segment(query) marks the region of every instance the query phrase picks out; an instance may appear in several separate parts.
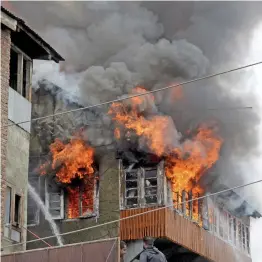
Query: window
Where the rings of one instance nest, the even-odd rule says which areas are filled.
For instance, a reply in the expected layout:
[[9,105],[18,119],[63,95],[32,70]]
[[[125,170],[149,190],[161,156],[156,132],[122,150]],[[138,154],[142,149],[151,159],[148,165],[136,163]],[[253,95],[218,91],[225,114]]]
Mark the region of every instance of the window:
[[31,84],[32,66],[32,62],[30,58],[23,53],[23,52],[13,45],[12,46],[10,54],[10,71],[9,86],[12,88],[24,97],[29,100],[32,98],[30,98]]
[[15,201],[14,216],[14,224],[17,226],[19,226],[20,222],[20,212],[21,196],[16,194],[15,195]]
[[56,183],[55,178],[51,179],[47,177],[45,181],[45,202],[48,209],[53,219],[69,219],[93,217],[96,213],[95,206],[95,201],[98,198],[96,181],[95,177],[93,177],[80,184],[79,186],[66,187],[62,188]]
[[11,187],[9,187],[7,186],[5,193],[5,224],[10,224],[11,216]]
[[94,214],[94,183],[94,179],[90,179],[87,183],[77,187],[67,189],[66,208],[66,216],[68,219],[72,219],[82,217],[82,218],[87,217],[93,216]]
[[57,184],[54,178],[47,177],[45,180],[45,202],[48,209],[53,219],[63,219],[64,217],[64,196],[63,191]]
[[128,168],[122,171],[122,184],[121,188],[122,192],[122,208],[130,208],[150,206],[154,205],[161,204],[163,200],[163,196],[162,195],[164,190],[164,186],[159,186],[164,184],[162,181],[163,177],[161,174],[159,166],[154,166],[152,167],[141,167],[132,169]]
[[157,185],[157,168],[153,168],[149,169],[144,169],[145,181],[145,188],[144,186],[145,192],[145,203],[148,204],[156,204],[157,202],[157,192],[158,194]]
[[4,223],[5,221],[4,230],[4,237],[8,238],[16,242],[20,242],[21,240],[21,231],[20,227],[21,223],[21,212],[22,198],[19,194],[15,194],[13,199],[12,194],[12,188],[8,186],[6,187],[5,196],[5,218]]

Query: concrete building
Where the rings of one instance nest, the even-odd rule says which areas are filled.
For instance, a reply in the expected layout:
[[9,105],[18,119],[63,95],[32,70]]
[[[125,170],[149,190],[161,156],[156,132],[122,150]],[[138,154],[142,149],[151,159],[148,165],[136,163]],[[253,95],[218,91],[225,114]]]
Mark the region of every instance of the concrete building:
[[64,59],[38,35],[26,25],[24,21],[14,15],[6,9],[1,6],[1,222],[1,239],[3,252],[11,252],[25,249],[25,245],[21,245],[13,247],[3,248],[6,246],[25,241],[27,237],[27,194],[28,172],[29,153],[30,131],[30,123],[20,124],[16,125],[15,123],[26,121],[31,119],[31,91],[32,69],[34,59],[60,61]]

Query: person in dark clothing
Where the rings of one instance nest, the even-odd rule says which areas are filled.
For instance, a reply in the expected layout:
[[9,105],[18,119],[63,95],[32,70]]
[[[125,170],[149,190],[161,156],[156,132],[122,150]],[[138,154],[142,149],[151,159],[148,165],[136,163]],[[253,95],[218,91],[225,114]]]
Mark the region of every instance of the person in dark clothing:
[[165,255],[155,247],[154,246],[154,239],[150,237],[145,237],[143,240],[143,245],[144,251],[140,254],[140,258],[139,261],[142,262],[167,262]]
[[127,250],[127,246],[125,242],[123,241],[121,241],[120,244],[120,262],[124,262],[124,255],[125,255]]

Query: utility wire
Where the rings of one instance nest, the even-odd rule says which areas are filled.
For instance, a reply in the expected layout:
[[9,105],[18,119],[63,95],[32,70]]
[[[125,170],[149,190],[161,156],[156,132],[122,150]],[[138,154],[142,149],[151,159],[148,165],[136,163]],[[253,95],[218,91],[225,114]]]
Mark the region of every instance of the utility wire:
[[[53,235],[45,237],[38,239],[27,241],[20,243],[17,244],[4,246],[3,248],[5,248],[23,244],[35,242],[52,238],[59,236],[63,236],[68,235],[75,233],[81,232],[92,229],[111,224],[118,222],[119,222],[143,215],[161,210],[175,206],[173,205],[174,204],[170,205],[154,209],[140,213],[126,217],[115,220],[110,221],[100,224],[80,229],[67,232],[58,234],[59,235]],[[223,190],[213,193],[212,193],[199,197],[185,201],[181,202],[180,204],[191,202],[209,197],[221,194],[230,191],[234,190],[248,186],[262,182],[262,179],[256,181],[242,185]]]
[[105,262],[108,262],[113,250],[118,239],[116,239],[113,243],[113,244],[110,250]]
[[51,117],[58,116],[83,110],[88,109],[89,109],[122,101],[134,98],[134,97],[138,97],[162,91],[172,88],[180,86],[188,85],[188,84],[202,80],[208,79],[233,72],[251,67],[261,64],[262,64],[262,60],[258,62],[254,63],[243,66],[228,70],[217,73],[212,74],[205,76],[182,82],[181,82],[177,84],[171,85],[161,88],[154,90],[148,91],[144,93],[133,95],[127,96],[129,97],[124,97],[108,101],[93,105],[79,108],[61,112],[59,113],[49,115],[35,118],[30,120],[18,122],[2,126],[4,127],[8,127],[10,126],[23,124],[40,120],[45,119]]

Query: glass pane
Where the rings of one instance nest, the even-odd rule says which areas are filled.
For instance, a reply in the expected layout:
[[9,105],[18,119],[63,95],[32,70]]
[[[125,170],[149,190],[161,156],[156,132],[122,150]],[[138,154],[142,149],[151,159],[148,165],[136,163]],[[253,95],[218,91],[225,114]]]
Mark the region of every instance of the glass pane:
[[157,169],[152,169],[148,170],[145,170],[145,178],[148,178],[157,177]]
[[52,201],[56,202],[60,202],[61,200],[61,194],[60,193],[56,194],[51,194],[53,193],[49,194],[49,199],[51,203],[51,201],[54,202]]
[[157,193],[157,187],[148,187],[150,188],[145,188],[145,195],[150,195],[148,196],[152,195],[156,195]]
[[155,195],[153,196],[146,196],[145,199],[147,204],[153,204],[157,203],[157,196]]
[[126,181],[126,188],[137,188],[137,181]]
[[54,217],[60,217],[61,216],[60,212],[60,208],[56,209],[49,209],[50,214]]
[[156,178],[152,178],[150,179],[146,179],[145,181],[145,185],[146,187],[153,186],[157,186],[157,179]]
[[126,192],[126,197],[134,197],[138,195],[138,190],[136,189],[127,189]]
[[126,172],[126,180],[134,180],[138,178],[138,171],[136,170],[134,171]]
[[13,241],[20,242],[21,240],[21,233],[13,229],[11,231],[11,238]]
[[126,199],[126,205],[129,206],[136,206],[138,202],[138,199],[136,198],[128,198],[130,199]]
[[6,187],[5,196],[5,224],[10,224],[10,215],[11,199],[11,189],[10,187]]

